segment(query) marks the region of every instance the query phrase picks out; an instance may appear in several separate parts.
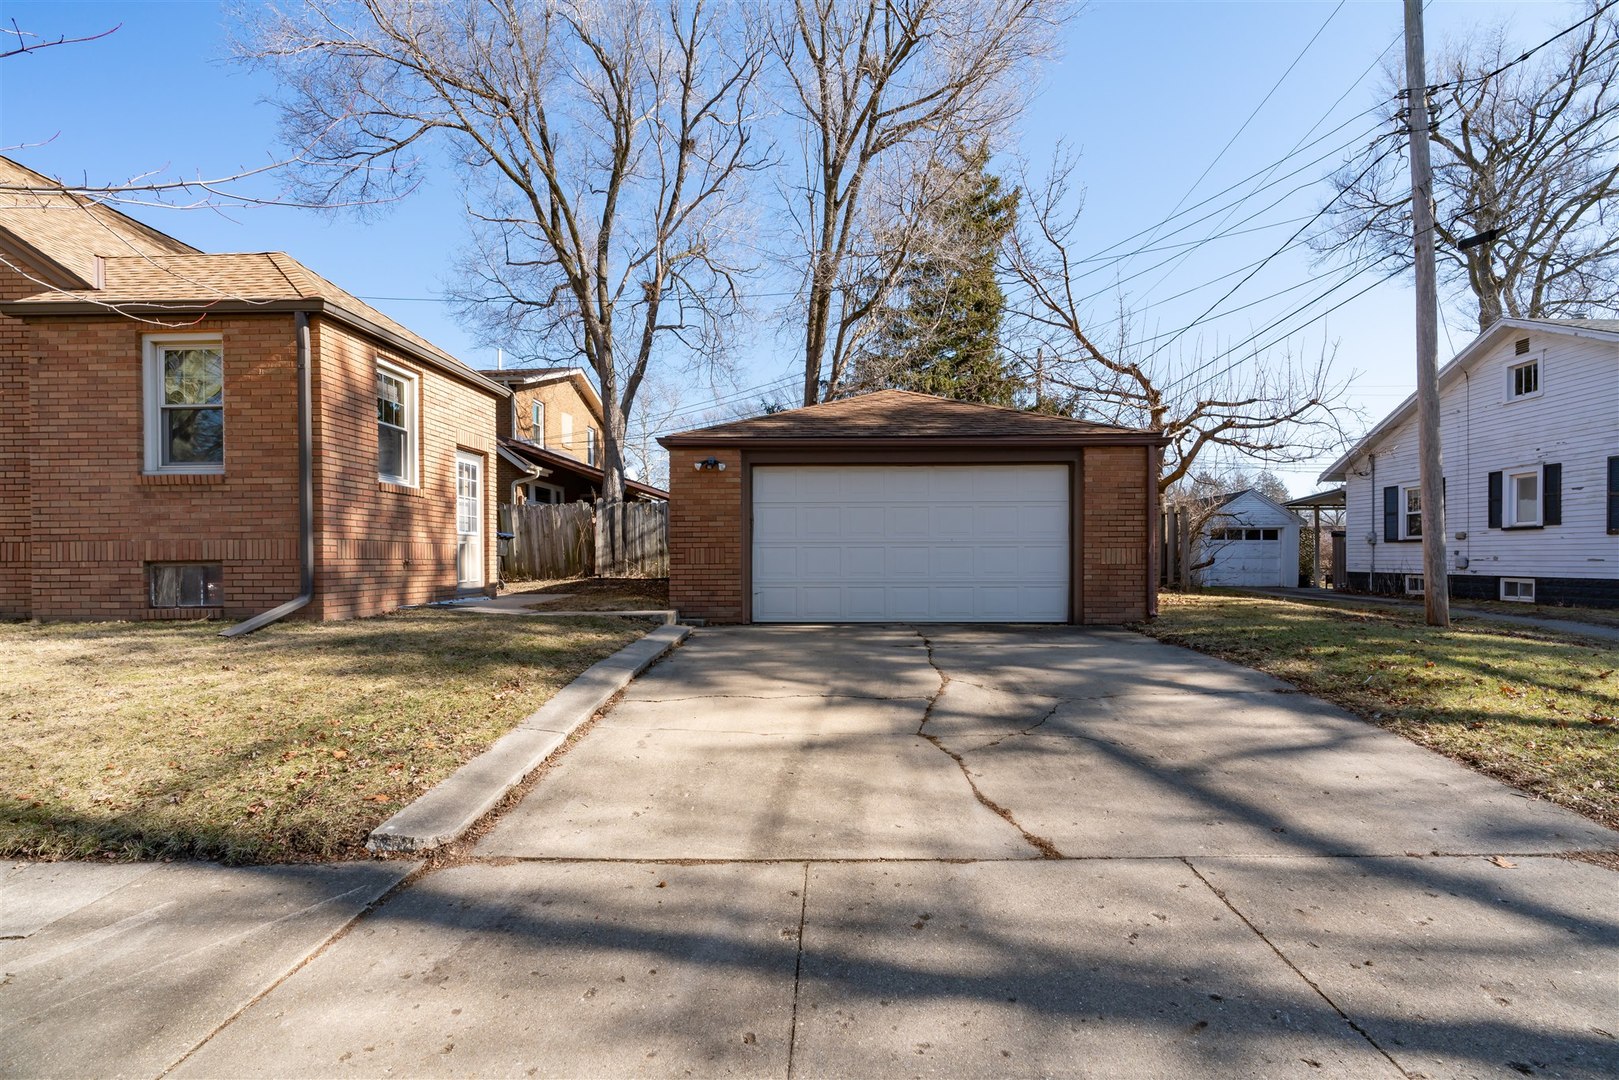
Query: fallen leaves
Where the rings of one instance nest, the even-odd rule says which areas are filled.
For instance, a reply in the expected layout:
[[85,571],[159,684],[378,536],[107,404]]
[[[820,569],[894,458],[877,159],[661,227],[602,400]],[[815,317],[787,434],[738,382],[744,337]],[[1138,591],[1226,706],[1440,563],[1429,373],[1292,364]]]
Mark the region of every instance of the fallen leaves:
[[1501,856],[1497,855],[1491,857],[1489,861],[1498,867],[1506,869],[1512,869],[1517,868],[1517,864]]

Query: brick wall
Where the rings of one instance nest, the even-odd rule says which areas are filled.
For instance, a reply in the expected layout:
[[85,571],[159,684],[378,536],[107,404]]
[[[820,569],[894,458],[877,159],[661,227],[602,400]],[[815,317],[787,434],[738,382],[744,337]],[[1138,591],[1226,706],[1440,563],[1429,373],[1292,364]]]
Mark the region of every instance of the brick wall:
[[[221,614],[234,619],[274,606],[297,593],[297,461],[292,433],[296,423],[295,342],[291,315],[212,316],[179,329],[222,336],[224,361],[225,473],[205,476],[143,476],[142,336],[168,330],[114,315],[59,317],[29,321],[34,376],[29,380],[28,488],[31,494],[28,546],[29,613],[38,618],[143,619]],[[154,610],[148,606],[144,564],[171,561],[222,562],[224,609]]]
[[1153,535],[1151,517],[1154,498],[1148,490],[1150,449],[1140,447],[1087,447],[1082,453],[1083,490],[1083,604],[1080,621],[1086,624],[1112,624],[1145,620],[1148,616],[1150,589],[1153,576],[1149,561],[1149,538]]
[[[748,509],[742,503],[742,467],[737,450],[700,450],[679,447],[670,451],[670,506],[669,510],[670,604],[684,615],[717,623],[732,623],[746,620],[748,608],[742,592],[743,551],[741,524]],[[725,471],[695,471],[693,462],[713,455],[726,465]]]
[[[377,345],[332,320],[311,319],[311,338],[319,363],[315,372],[317,594],[313,617],[327,619],[371,615],[401,606],[444,599],[458,592],[456,567],[455,466],[457,450],[470,451],[483,459],[484,581],[494,580],[497,490],[495,440],[497,414],[508,402],[424,365],[403,354]],[[411,488],[378,480],[375,374],[378,359],[417,375],[419,394],[418,486]]]
[[[32,365],[31,337],[25,324],[0,314],[0,518],[0,618],[26,617],[31,610],[28,547],[31,518],[29,459],[30,443],[29,375]],[[37,291],[38,286],[7,266],[0,265],[0,300],[11,299]]]
[[[0,318],[0,389],[8,412],[0,445],[27,444],[0,457],[0,614],[68,619],[243,618],[295,597],[299,590],[296,337],[292,314],[212,315],[179,329],[221,336],[224,359],[225,472],[217,475],[143,475],[142,337],[165,329],[114,315],[35,318],[24,324]],[[484,458],[484,573],[489,582],[495,571],[494,396],[312,318],[318,596],[302,617],[344,618],[447,597],[456,592],[455,450],[468,449]],[[378,356],[420,375],[420,488],[407,489],[377,481],[374,365]],[[147,600],[146,563],[174,561],[221,562],[223,609],[152,609]]]

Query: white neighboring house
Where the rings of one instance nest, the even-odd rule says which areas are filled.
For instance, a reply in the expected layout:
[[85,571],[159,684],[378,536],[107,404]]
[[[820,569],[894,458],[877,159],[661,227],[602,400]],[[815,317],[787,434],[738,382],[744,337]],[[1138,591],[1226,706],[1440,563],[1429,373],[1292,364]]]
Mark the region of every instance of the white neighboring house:
[[[1502,320],[1479,335],[1439,371],[1441,438],[1445,477],[1446,551],[1451,595],[1461,598],[1619,606],[1619,320]],[[1415,401],[1411,397],[1321,475],[1323,481],[1346,483],[1347,576],[1352,589],[1384,593],[1422,591],[1421,518]]]
[[1200,583],[1211,586],[1299,586],[1300,555],[1299,534],[1303,521],[1290,510],[1252,488],[1225,496],[1200,535],[1197,563],[1212,559],[1198,571]]

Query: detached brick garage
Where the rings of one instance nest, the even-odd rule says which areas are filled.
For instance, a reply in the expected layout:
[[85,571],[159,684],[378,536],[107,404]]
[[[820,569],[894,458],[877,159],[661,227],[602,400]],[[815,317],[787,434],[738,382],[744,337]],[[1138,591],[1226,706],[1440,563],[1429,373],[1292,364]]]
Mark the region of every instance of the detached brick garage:
[[1156,483],[1163,440],[1159,433],[972,404],[901,391],[881,392],[672,435],[659,441],[670,451],[670,597],[683,616],[718,622],[1029,622],[1107,624],[1143,620],[1156,612]]

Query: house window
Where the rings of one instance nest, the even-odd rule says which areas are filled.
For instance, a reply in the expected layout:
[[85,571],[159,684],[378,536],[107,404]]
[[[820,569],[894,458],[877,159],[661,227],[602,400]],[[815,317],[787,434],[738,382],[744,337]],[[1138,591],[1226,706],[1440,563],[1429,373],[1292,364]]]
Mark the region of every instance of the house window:
[[376,373],[378,480],[407,485],[416,484],[416,449],[418,438],[418,389],[416,377],[409,372],[378,361]]
[[155,563],[148,564],[149,606],[155,608],[217,607],[222,605],[222,566],[218,563],[201,563],[173,564]]
[[1506,527],[1541,525],[1542,496],[1541,471],[1537,468],[1518,472],[1508,472],[1506,478]]
[[571,414],[564,412],[560,418],[560,449],[571,454],[573,443],[573,420]]
[[1267,541],[1275,541],[1279,539],[1279,529],[1264,529],[1260,531],[1262,532],[1261,539]]
[[531,429],[530,440],[540,446],[544,447],[544,431],[545,407],[542,401],[536,400],[531,403]]
[[1535,579],[1525,579],[1503,578],[1500,583],[1500,600],[1507,601],[1533,603],[1535,599]]
[[1408,540],[1422,537],[1422,511],[1420,486],[1402,488],[1402,536]]
[[144,362],[145,464],[146,472],[218,473],[224,470],[223,356],[221,338],[196,335],[168,335],[146,337]]
[[1407,595],[1419,595],[1424,594],[1425,590],[1424,575],[1409,575],[1404,575],[1404,590]]
[[591,428],[587,428],[586,433],[586,440],[587,464],[594,466],[597,464],[597,435],[595,429]]
[[559,504],[563,501],[563,493],[561,488],[547,484],[532,482],[526,485],[526,493],[527,501],[532,504],[550,505]]
[[1533,396],[1539,393],[1538,359],[1509,367],[1509,399],[1514,399]]

